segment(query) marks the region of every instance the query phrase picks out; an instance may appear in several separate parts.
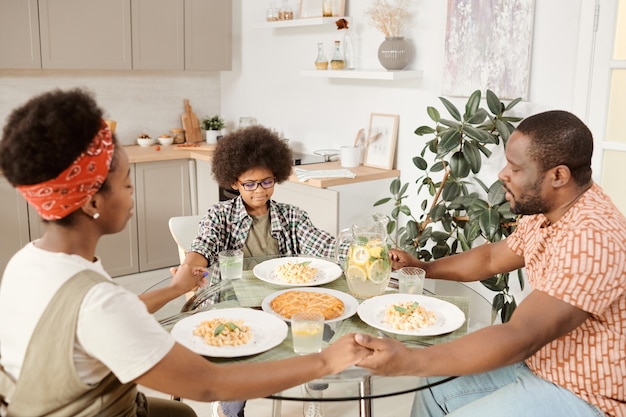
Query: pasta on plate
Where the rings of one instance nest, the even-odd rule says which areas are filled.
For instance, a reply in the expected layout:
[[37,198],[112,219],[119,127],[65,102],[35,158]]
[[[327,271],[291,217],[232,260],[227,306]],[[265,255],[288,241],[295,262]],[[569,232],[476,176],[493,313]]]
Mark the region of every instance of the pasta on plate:
[[415,301],[406,301],[388,305],[385,312],[384,322],[390,325],[395,329],[402,330],[415,330],[427,327],[435,323],[437,319],[435,312],[428,310]]
[[245,325],[243,320],[232,320],[224,318],[215,318],[210,320],[205,320],[199,323],[197,327],[193,331],[194,335],[202,337],[205,343],[212,346],[237,346],[247,344],[253,336],[249,326]]
[[317,276],[318,269],[313,267],[309,266],[310,262],[303,262],[297,263],[291,262],[287,262],[276,267],[273,274],[282,281],[292,284],[299,284],[311,282]]

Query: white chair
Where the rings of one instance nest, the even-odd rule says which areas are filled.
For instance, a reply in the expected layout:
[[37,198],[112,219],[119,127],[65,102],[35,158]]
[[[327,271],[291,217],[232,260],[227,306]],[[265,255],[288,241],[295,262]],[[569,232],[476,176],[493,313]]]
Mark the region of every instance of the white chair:
[[171,234],[178,247],[179,255],[181,263],[183,262],[185,258],[192,241],[196,237],[199,223],[203,216],[201,215],[190,215],[188,216],[179,216],[170,218],[168,223]]

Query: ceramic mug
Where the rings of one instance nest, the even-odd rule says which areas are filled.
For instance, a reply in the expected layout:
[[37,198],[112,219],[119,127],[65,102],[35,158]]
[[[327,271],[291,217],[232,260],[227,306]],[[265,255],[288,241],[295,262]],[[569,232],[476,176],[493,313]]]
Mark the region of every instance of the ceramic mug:
[[357,167],[361,164],[361,148],[352,146],[342,146],[340,149],[340,156],[341,166],[346,168]]

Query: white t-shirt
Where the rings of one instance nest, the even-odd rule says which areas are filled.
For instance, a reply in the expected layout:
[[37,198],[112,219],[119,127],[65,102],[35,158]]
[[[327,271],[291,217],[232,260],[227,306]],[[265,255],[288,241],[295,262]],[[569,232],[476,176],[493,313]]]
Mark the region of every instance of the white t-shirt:
[[[164,330],[147,310],[145,305],[136,295],[113,283],[99,283],[89,290],[84,299],[79,312],[75,344],[74,359],[79,376],[87,384],[97,383],[111,370],[123,384],[131,381],[148,371],[170,351],[175,342],[168,332]],[[32,332],[51,299],[61,285],[76,273],[86,269],[94,270],[111,279],[104,270],[100,261],[90,262],[79,256],[45,251],[29,243],[12,257],[5,270],[0,285],[0,360],[6,371],[18,379]],[[55,341],[50,341],[50,348],[55,349]]]

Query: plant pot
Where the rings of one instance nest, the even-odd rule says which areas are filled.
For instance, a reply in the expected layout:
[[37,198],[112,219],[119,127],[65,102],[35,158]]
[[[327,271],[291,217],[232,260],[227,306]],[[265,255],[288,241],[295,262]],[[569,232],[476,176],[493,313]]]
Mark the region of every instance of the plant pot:
[[391,37],[384,40],[379,47],[378,52],[378,57],[379,61],[384,68],[388,70],[402,70],[408,65],[410,58],[409,42],[403,38],[405,37]]
[[215,144],[217,143],[217,139],[221,134],[221,130],[206,130],[205,133],[205,137],[207,144]]

